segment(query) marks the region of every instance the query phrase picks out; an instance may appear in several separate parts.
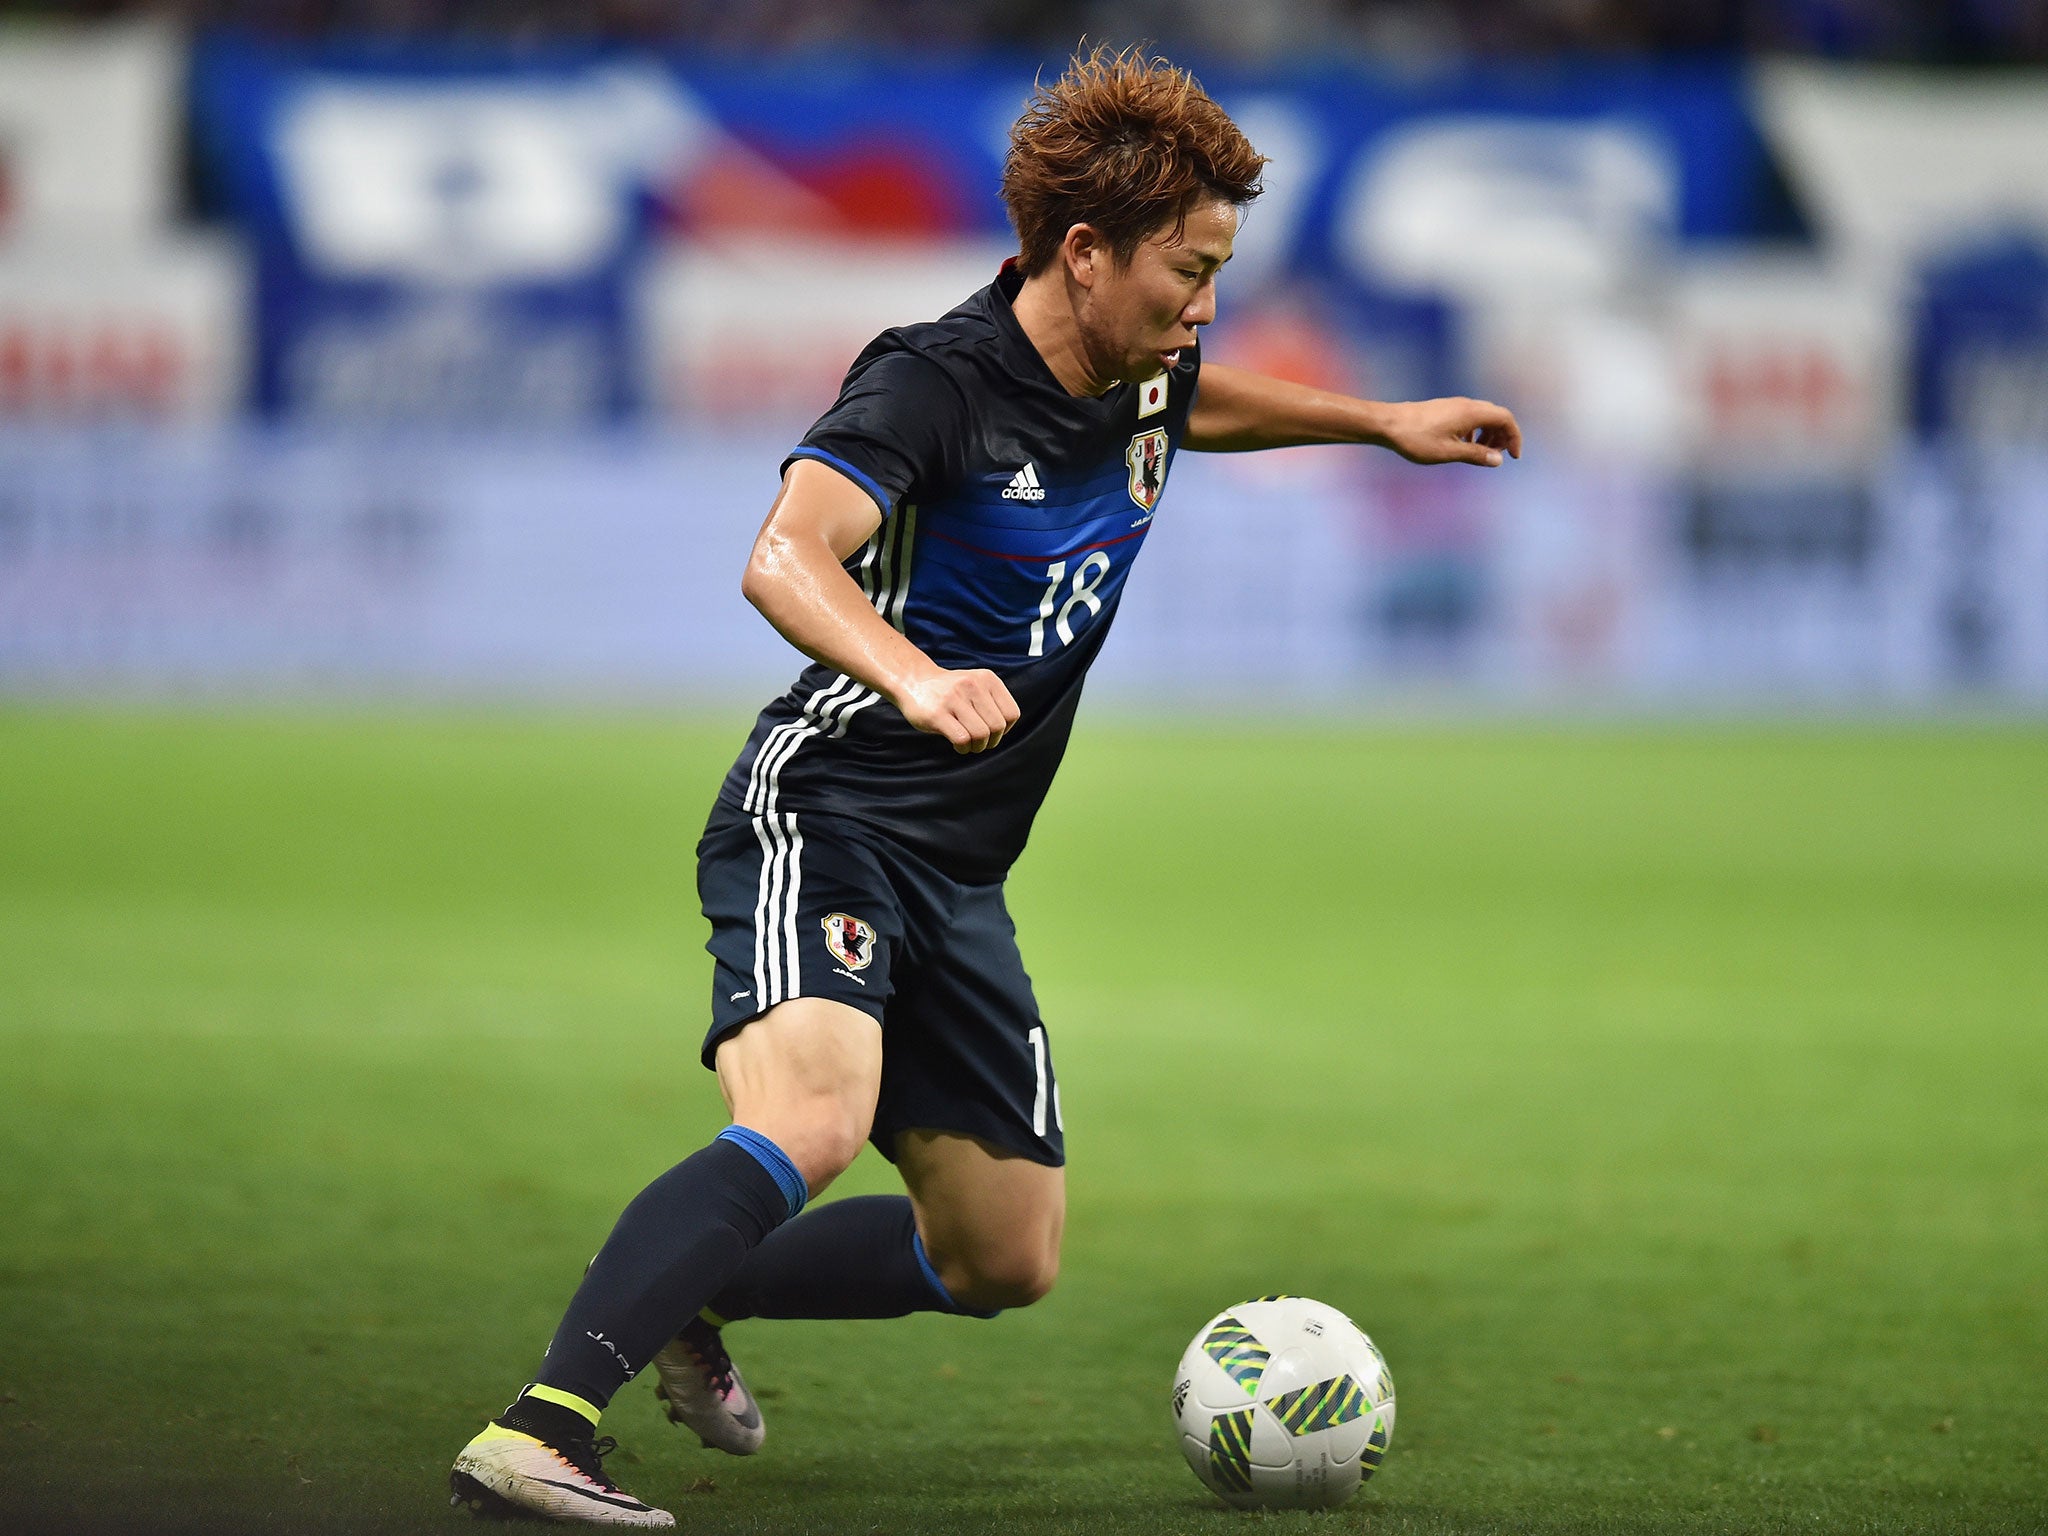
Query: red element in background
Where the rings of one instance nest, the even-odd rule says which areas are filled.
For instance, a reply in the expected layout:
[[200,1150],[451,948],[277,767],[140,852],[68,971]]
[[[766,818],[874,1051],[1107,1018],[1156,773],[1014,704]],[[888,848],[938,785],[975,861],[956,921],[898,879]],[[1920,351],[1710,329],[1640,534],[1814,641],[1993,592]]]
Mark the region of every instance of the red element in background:
[[1862,402],[1858,386],[1823,344],[1781,346],[1778,350],[1724,346],[1710,353],[1704,368],[1704,385],[1713,430],[1720,437],[1750,436],[1808,438],[1841,431],[1845,421],[1853,421]]
[[119,412],[164,413],[175,407],[180,381],[188,370],[179,340],[170,330],[146,324],[109,323],[75,330],[56,324],[12,320],[0,322],[0,416],[35,416]]
[[814,166],[800,179],[836,209],[849,229],[857,233],[895,237],[925,237],[963,233],[967,223],[942,175],[927,160],[907,150],[877,145]]
[[1214,361],[1320,389],[1350,394],[1362,387],[1354,361],[1338,339],[1334,322],[1328,316],[1315,314],[1307,303],[1285,298],[1258,304],[1231,318],[1227,329],[1213,348],[1205,341],[1204,355]]
[[970,233],[973,227],[951,178],[921,148],[868,143],[838,154],[808,158],[801,166],[782,163],[745,151],[722,150],[709,156],[670,197],[672,232],[692,234],[799,234],[909,241]]

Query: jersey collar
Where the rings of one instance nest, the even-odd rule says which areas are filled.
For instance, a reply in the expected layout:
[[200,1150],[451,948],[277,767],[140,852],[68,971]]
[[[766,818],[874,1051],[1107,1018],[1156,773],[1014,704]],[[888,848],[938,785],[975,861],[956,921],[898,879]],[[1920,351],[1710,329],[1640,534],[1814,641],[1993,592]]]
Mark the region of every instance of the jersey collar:
[[994,281],[984,290],[987,308],[1008,352],[1013,374],[1053,391],[1063,400],[1107,402],[1116,398],[1126,385],[1120,382],[1100,396],[1072,396],[1053,372],[1015,316],[1014,300],[1025,281],[1013,257],[1005,259]]

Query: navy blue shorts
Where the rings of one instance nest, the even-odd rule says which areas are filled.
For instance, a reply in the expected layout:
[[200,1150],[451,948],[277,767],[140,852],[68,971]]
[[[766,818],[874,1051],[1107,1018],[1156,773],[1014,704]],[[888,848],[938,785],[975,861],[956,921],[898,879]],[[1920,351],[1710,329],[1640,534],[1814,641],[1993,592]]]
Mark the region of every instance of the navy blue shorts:
[[701,1056],[711,1067],[718,1043],[782,1000],[817,996],[859,1008],[883,1026],[883,1074],[871,1141],[893,1161],[896,1136],[912,1128],[966,1133],[1051,1167],[1064,1165],[1064,1143],[1049,1045],[999,884],[961,885],[877,831],[839,817],[786,813],[748,817],[718,809],[697,849],[699,894],[713,930],[707,947],[715,959],[712,1018]]

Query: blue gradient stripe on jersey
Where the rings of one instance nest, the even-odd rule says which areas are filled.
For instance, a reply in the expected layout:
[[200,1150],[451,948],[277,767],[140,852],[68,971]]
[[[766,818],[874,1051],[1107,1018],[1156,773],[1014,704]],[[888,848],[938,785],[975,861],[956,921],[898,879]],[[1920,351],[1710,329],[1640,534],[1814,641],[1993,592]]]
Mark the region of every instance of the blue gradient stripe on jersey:
[[985,557],[1033,565],[1070,559],[1076,556],[1142,539],[1149,530],[1149,519],[1146,526],[1112,537],[1051,552],[1038,551],[1011,553],[991,549],[945,533],[936,528],[929,529],[929,536]]
[[925,534],[985,556],[1014,561],[1055,560],[1093,549],[1128,542],[1148,530],[1153,516],[1120,491],[1120,503],[1097,497],[1086,504],[1092,512],[1057,524],[1000,522],[954,509],[959,503],[924,509]]

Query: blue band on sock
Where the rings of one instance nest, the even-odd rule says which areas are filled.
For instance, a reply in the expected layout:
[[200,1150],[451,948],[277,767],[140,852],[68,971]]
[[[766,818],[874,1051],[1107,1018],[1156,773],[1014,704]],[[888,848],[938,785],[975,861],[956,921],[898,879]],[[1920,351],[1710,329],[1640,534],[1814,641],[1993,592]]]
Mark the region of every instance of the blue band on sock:
[[943,1310],[962,1315],[985,1319],[997,1316],[997,1311],[979,1311],[962,1306],[946,1287],[929,1260],[920,1234],[914,1232],[912,1247],[920,1270],[929,1287],[941,1301]]
[[755,1158],[775,1181],[787,1201],[789,1218],[794,1218],[808,1202],[809,1192],[806,1181],[789,1157],[769,1138],[746,1127],[733,1125],[720,1132],[716,1139],[730,1142]]

